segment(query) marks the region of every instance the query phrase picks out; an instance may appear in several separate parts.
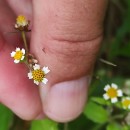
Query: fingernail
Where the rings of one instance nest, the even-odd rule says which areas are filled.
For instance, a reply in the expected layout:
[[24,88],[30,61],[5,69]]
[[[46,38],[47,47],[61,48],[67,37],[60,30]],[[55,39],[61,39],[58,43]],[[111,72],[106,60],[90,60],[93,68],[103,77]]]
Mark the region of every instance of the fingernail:
[[83,110],[84,107],[86,102],[87,96],[87,92],[88,86],[90,82],[90,77],[86,77],[87,76],[80,78],[80,79],[63,82],[56,84],[50,88],[50,89],[47,95],[44,100],[44,106],[43,106],[45,114],[50,118],[56,121],[61,122],[67,122],[79,116]]

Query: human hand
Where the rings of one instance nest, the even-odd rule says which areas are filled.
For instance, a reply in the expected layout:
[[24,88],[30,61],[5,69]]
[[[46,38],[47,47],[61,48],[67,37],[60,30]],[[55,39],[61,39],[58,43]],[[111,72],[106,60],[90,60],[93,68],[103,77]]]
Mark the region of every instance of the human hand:
[[[20,1],[14,0],[10,0],[4,1],[0,1],[0,55],[1,59],[0,66],[0,101],[22,118],[27,120],[34,119],[42,118],[45,114],[52,119],[57,121],[64,122],[69,121],[77,117],[83,110],[87,97],[88,87],[91,77],[96,56],[99,49],[102,38],[103,30],[103,21],[106,9],[107,1],[101,0],[98,1],[94,0],[88,1],[90,0],[58,0],[54,1],[48,0],[27,0],[29,1],[24,0]],[[19,39],[18,34],[6,34],[3,32],[10,32],[17,16],[20,14],[25,15],[32,22],[30,36],[31,40],[30,45],[30,50],[37,58],[42,66],[48,66],[51,71],[47,76],[48,80],[47,85],[40,84],[40,87],[35,86],[32,81],[27,78],[28,69],[22,64],[15,65],[10,55],[11,51],[16,47],[21,46],[21,42]]]

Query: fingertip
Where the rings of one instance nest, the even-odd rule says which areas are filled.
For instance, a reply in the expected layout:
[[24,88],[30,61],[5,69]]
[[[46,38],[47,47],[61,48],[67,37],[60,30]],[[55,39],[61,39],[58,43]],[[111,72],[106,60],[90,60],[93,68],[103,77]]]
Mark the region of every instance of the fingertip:
[[42,112],[34,118],[36,119],[34,120],[40,120],[46,118],[45,114]]
[[86,102],[87,96],[87,90],[89,82],[89,78],[87,77],[83,77],[81,78],[76,80],[68,81],[56,84],[50,88],[50,90],[47,95],[47,96],[44,97],[44,106],[43,106],[45,114],[50,118],[56,121],[61,122],[66,122],[70,121],[79,116],[82,112]]
[[42,112],[42,106],[39,94],[38,88],[27,78],[27,74],[28,72],[25,66],[21,64],[15,65],[9,54],[13,48],[9,46],[6,44],[4,44],[4,48],[0,51],[1,56],[2,54],[0,66],[0,98],[1,102],[9,108],[17,115],[21,118],[25,120],[30,120],[35,119],[36,116],[41,112]]

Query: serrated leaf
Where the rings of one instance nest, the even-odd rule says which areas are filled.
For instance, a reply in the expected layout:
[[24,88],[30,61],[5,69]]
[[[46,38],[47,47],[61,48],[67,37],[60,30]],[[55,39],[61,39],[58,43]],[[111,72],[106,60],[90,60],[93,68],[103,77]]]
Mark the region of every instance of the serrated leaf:
[[13,114],[8,108],[1,104],[0,105],[0,130],[9,130],[10,127],[12,123],[13,118]]
[[43,120],[38,120],[32,121],[31,126],[31,130],[58,130],[58,123],[55,122],[51,120],[47,119]]
[[101,106],[91,101],[89,101],[85,110],[84,113],[87,117],[88,119],[93,120],[91,121],[98,123],[102,123],[100,124],[107,122],[109,117],[108,114],[108,112]]

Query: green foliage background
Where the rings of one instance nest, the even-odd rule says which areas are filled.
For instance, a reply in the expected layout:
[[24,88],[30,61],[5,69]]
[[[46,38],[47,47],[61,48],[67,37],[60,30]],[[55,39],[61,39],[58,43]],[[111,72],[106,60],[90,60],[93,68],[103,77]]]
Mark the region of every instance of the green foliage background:
[[[123,123],[122,124],[122,120],[117,120],[115,121],[113,117],[110,116],[109,111],[111,110],[107,110],[101,106],[105,103],[104,102],[101,98],[104,92],[103,91],[104,85],[109,84],[113,82],[119,85],[119,87],[123,89],[129,96],[130,92],[129,90],[130,86],[130,54],[130,0],[110,0],[108,9],[107,14],[104,25],[105,29],[105,33],[102,48],[101,48],[99,56],[97,60],[96,66],[93,77],[93,81],[92,81],[89,93],[88,103],[83,113],[80,117],[73,121],[67,124],[57,123],[48,119],[39,121],[29,121],[31,122],[24,121],[20,119],[4,106],[0,104],[0,130],[130,130],[129,123],[130,123],[128,120],[127,125]],[[102,58],[113,63],[117,65],[117,67],[112,66],[103,63],[98,59]],[[100,98],[94,98],[98,96]],[[121,116],[123,115],[118,115]]]

